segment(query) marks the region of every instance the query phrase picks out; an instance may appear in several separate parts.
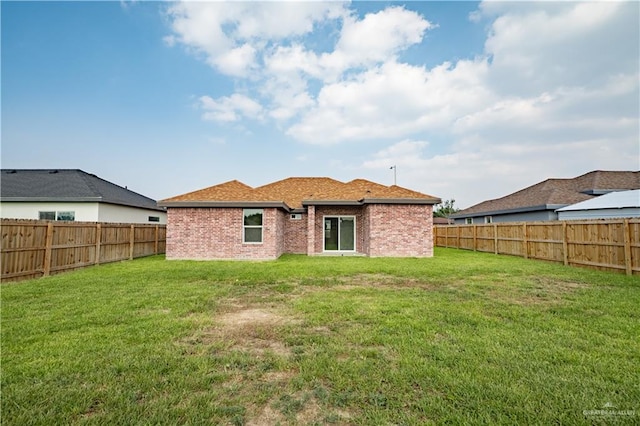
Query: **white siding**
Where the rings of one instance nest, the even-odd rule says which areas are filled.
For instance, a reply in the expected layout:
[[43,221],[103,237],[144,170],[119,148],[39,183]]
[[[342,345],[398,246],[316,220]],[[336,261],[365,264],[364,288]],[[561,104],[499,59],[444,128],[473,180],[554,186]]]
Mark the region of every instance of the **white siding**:
[[[14,219],[39,219],[39,211],[73,211],[75,214],[75,221],[90,222],[135,223],[166,224],[166,212],[117,205],[85,202],[86,203],[72,202],[67,203],[59,202],[2,202],[0,205],[0,217]],[[149,216],[155,216],[160,218],[159,222],[149,222]]]
[[[138,208],[109,204],[100,204],[99,209],[99,221],[104,222],[135,223],[166,224],[166,212],[154,210],[149,210]],[[160,217],[160,222],[149,222],[149,216]]]
[[75,221],[85,221],[94,222],[98,221],[98,203],[74,203],[52,202],[2,202],[0,205],[0,218],[23,219],[39,219],[39,211],[73,211],[75,214]]
[[640,208],[628,207],[630,208],[597,209],[591,210],[582,210],[558,211],[559,220],[579,220],[602,219],[625,218],[640,217]]

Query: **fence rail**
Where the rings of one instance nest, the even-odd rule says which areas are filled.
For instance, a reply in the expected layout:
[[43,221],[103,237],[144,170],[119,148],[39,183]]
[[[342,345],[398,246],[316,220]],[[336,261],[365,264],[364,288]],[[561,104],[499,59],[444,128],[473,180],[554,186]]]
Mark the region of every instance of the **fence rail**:
[[1,219],[0,223],[2,239],[1,252],[1,281],[14,281],[46,276],[64,271],[105,263],[136,258],[165,252],[166,244],[166,225],[129,224],[45,221]]
[[519,256],[527,258],[560,262],[566,265],[584,266],[596,269],[624,272],[628,275],[640,274],[640,219],[631,219],[584,221],[516,222],[469,225],[447,225],[434,227],[435,246],[448,247]]

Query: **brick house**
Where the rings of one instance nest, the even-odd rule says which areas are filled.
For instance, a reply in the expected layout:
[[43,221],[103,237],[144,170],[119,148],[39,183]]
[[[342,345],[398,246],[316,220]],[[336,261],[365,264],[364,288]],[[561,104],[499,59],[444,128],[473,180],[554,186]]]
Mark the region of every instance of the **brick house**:
[[293,177],[255,188],[235,180],[160,201],[159,205],[167,208],[167,259],[274,259],[285,253],[295,253],[311,255],[354,255],[402,257],[433,257],[432,213],[433,205],[442,201],[438,198],[397,186],[384,186],[361,178],[345,183],[329,178],[307,178]]

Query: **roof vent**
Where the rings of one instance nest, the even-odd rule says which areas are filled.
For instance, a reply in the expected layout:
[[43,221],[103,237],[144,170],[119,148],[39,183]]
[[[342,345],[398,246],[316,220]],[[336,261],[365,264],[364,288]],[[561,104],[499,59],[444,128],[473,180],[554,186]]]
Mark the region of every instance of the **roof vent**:
[[49,171],[49,174],[56,174],[60,171],[56,170],[53,170]]
[[15,170],[9,170],[5,172],[7,173],[5,174],[14,174],[18,172]]

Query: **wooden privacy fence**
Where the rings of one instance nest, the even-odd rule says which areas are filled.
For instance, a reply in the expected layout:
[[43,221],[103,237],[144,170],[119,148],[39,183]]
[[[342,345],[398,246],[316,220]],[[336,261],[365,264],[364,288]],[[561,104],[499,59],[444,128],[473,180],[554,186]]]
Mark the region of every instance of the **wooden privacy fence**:
[[587,221],[514,222],[471,225],[434,226],[435,245],[442,247],[448,247],[519,256],[527,258],[561,262],[567,265],[585,266],[596,269],[622,271],[629,275],[640,273],[640,219],[630,219]]
[[1,281],[13,281],[46,276],[68,270],[105,263],[136,258],[165,252],[166,242],[166,225],[130,224],[70,222],[1,219],[0,223],[2,236],[1,255]]

